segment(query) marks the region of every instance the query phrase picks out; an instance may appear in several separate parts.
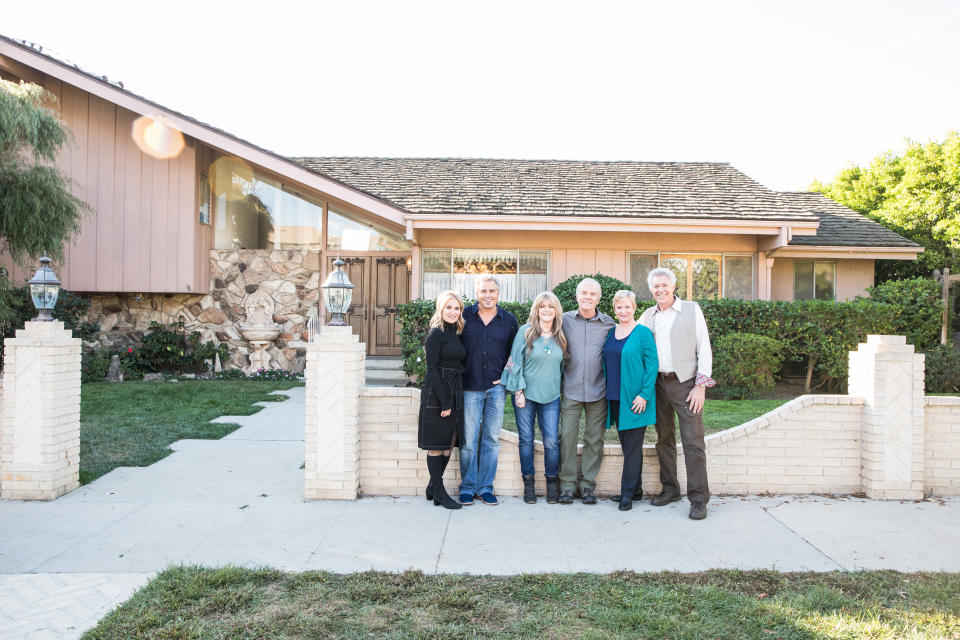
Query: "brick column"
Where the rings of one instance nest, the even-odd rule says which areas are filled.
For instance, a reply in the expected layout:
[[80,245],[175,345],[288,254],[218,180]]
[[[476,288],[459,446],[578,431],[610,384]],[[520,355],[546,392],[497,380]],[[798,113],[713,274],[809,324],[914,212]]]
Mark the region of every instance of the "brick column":
[[5,340],[2,425],[0,432],[0,496],[5,499],[51,500],[79,487],[81,340],[65,329],[62,322],[28,322],[13,338]]
[[860,344],[858,350],[850,353],[849,382],[849,395],[864,398],[863,420],[861,430],[861,476],[863,489],[868,497],[883,499],[919,499],[923,497],[924,425],[924,354],[915,354],[913,345],[907,345],[904,336],[870,335],[866,344]]
[[358,496],[359,480],[360,427],[359,418],[360,390],[364,383],[365,346],[351,331],[351,327],[338,327],[324,326],[314,341],[308,344],[305,374],[306,380],[305,451],[305,499],[354,499]]

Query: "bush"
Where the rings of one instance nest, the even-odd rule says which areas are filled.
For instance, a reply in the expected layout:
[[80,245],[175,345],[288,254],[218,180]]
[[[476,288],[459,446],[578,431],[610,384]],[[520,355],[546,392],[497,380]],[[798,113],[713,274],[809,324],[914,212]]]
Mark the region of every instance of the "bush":
[[784,346],[781,341],[752,333],[733,332],[718,338],[713,346],[714,360],[714,369],[713,376],[717,383],[717,390],[720,395],[729,399],[740,399],[757,396],[773,389],[783,361]]
[[942,287],[931,279],[919,278],[900,280],[892,280],[868,288],[871,301],[889,304],[898,308],[899,312],[895,334],[907,336],[907,341],[920,350],[936,345],[940,338],[942,322]]
[[200,332],[185,333],[183,320],[171,323],[168,327],[156,322],[151,322],[149,326],[150,333],[145,334],[140,345],[129,347],[125,353],[121,353],[121,363],[125,371],[132,375],[141,375],[147,373],[164,373],[168,374],[199,373],[206,371],[206,361],[212,359],[218,354],[222,362],[228,358],[228,346],[225,342],[218,345],[211,341],[200,343]]
[[81,368],[81,383],[102,381],[107,375],[111,358],[111,354],[105,351],[98,352],[87,352],[82,355]]
[[225,369],[215,374],[215,379],[226,380],[243,380],[248,379],[247,375],[240,369]]
[[960,392],[960,350],[950,345],[939,345],[926,351],[926,360],[925,364],[926,370],[925,383],[926,393],[953,393]]
[[[618,279],[600,274],[582,274],[572,276],[554,287],[553,292],[559,299],[564,310],[569,311],[577,309],[578,305],[576,298],[576,287],[582,279],[589,277],[598,281],[601,286],[601,298],[598,308],[601,312],[613,316],[612,300],[615,292],[622,289],[633,290],[630,286]],[[638,303],[639,311],[643,310],[643,305]]]
[[259,369],[256,373],[246,378],[252,380],[281,381],[296,381],[300,380],[300,375],[292,371],[281,369]]
[[[32,320],[37,314],[27,286],[0,291],[0,305],[3,309],[0,315],[0,328],[4,337],[14,337],[15,331],[24,327],[25,322]],[[79,320],[88,312],[90,305],[89,300],[69,291],[61,289],[52,316],[57,320],[64,322],[65,328],[73,331],[74,336],[86,340],[94,340],[99,329],[98,324]]]

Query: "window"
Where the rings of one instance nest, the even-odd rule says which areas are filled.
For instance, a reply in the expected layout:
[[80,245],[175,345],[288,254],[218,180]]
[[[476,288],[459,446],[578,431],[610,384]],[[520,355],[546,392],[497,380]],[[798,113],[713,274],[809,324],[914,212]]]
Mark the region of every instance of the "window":
[[549,253],[545,251],[493,250],[465,249],[425,249],[421,251],[422,267],[422,298],[427,299],[435,298],[444,289],[452,289],[464,297],[471,299],[475,297],[475,282],[478,274],[488,273],[495,275],[500,283],[500,301],[530,301],[539,293],[548,289],[548,271]]
[[208,175],[202,173],[199,175],[198,188],[198,200],[199,204],[198,219],[200,224],[211,225],[212,192]]
[[680,254],[629,253],[629,282],[640,299],[652,299],[646,279],[649,272],[658,265],[673,271],[677,279],[676,292],[679,297],[687,299],[697,299],[726,297],[749,300],[753,298],[754,269],[752,255],[719,254],[715,255]]
[[723,282],[723,297],[745,300],[751,300],[753,296],[753,255],[738,256],[734,255],[724,255]]
[[662,254],[661,259],[661,266],[672,270],[677,277],[676,293],[679,297],[691,300],[720,297],[720,266],[721,256],[717,255],[696,256],[692,255],[674,255]]
[[651,270],[657,267],[658,263],[658,254],[642,254],[638,253],[629,255],[629,282],[633,288],[637,296],[638,300],[652,300],[652,295],[649,290],[647,282],[647,276]]
[[356,217],[330,207],[328,211],[327,250],[360,251],[410,251],[410,244],[399,233],[393,232],[372,223],[361,221]]
[[323,210],[322,203],[285,187],[278,181],[246,171],[234,170],[223,174],[229,177],[228,184],[220,185],[218,176],[217,222],[215,232],[214,249],[270,249],[297,248],[322,249],[322,228]]
[[794,260],[794,300],[806,299],[835,300],[836,296],[836,263],[831,261],[801,260]]

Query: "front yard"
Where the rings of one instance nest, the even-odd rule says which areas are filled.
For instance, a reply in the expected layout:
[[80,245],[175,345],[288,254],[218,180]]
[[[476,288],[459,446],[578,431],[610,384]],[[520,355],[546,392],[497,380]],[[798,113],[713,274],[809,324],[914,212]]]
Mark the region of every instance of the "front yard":
[[81,429],[80,482],[85,485],[119,466],[147,466],[163,458],[170,453],[168,445],[180,439],[218,439],[235,430],[238,424],[212,423],[208,421],[223,415],[250,415],[260,410],[255,402],[283,400],[282,396],[268,395],[271,391],[298,386],[295,382],[237,381],[196,381],[173,382],[86,383],[81,386]]
[[336,574],[324,572],[290,573],[268,569],[176,567],[166,570],[83,636],[84,640],[119,640],[174,638],[219,639],[409,638],[652,639],[794,640],[947,639],[960,637],[960,573],[901,573],[890,571],[816,573],[720,570],[697,573],[532,574],[513,576],[426,575],[420,572]]

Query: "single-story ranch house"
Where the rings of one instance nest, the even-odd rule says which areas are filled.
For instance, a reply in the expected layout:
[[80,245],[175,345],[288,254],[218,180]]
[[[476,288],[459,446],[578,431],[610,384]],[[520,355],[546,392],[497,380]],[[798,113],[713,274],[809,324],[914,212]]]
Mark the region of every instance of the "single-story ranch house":
[[[308,318],[320,312],[319,286],[339,254],[356,289],[349,319],[371,355],[399,355],[395,317],[398,304],[452,287],[470,295],[474,274],[489,271],[499,274],[504,300],[525,300],[575,274],[600,272],[622,279],[643,292],[646,271],[659,264],[676,270],[680,296],[787,300],[810,298],[846,300],[863,293],[873,283],[875,259],[915,259],[922,247],[819,194],[772,192],[725,162],[629,162],[283,157],[125,90],[122,85],[82,70],[36,48],[0,36],[0,78],[41,84],[59,99],[54,107],[75,136],[60,156],[59,167],[78,183],[78,194],[94,209],[57,268],[65,287],[92,299],[91,319],[100,323],[106,344],[119,344],[154,321],[184,320],[188,329],[201,331],[203,338],[230,342],[233,366],[245,366],[250,348],[237,329],[246,319],[245,302],[258,291],[269,295],[282,334],[269,349],[276,366],[299,369]],[[17,284],[29,277],[36,265],[18,266],[4,260]]]

